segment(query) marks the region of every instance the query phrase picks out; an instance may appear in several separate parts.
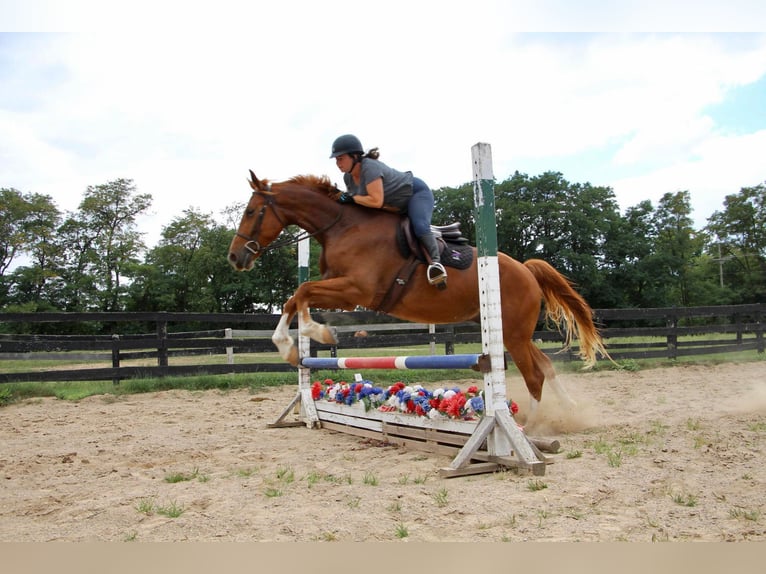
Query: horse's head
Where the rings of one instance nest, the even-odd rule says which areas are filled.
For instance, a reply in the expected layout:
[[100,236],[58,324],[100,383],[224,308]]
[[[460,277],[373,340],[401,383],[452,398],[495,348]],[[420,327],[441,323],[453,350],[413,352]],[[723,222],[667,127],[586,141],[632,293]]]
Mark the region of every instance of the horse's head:
[[251,170],[249,184],[253,191],[250,199],[246,207],[237,232],[230,245],[228,259],[230,264],[239,271],[245,271],[252,268],[255,260],[272,241],[277,237],[287,224],[280,216],[275,207],[275,194],[271,189],[271,185],[266,180],[260,181]]

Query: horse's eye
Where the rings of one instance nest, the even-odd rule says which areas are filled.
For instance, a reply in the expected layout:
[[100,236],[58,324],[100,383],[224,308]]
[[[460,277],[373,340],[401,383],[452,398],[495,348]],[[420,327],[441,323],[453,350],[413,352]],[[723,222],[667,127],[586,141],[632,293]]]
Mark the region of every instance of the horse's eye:
[[255,209],[248,209],[246,210],[246,214],[249,218],[250,217],[255,213]]

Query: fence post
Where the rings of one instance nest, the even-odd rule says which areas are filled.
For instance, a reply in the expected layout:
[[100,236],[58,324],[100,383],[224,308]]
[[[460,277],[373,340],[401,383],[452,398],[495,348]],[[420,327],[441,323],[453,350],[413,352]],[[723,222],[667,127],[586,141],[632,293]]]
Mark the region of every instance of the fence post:
[[[227,347],[226,350],[227,360],[227,364],[231,365],[234,364],[234,358],[233,347]],[[232,339],[232,328],[225,328],[224,332],[225,332],[224,338],[228,340]]]
[[435,324],[432,323],[428,325],[428,331],[430,336],[430,340],[429,347],[431,356],[436,354],[435,331]]
[[450,325],[444,330],[452,336],[445,341],[445,355],[451,355],[455,354],[455,341],[454,343],[455,333],[454,326]]
[[167,335],[168,333],[167,328],[167,321],[157,321],[157,345],[158,353],[157,358],[159,367],[168,367]]
[[[120,365],[120,335],[116,334],[112,334],[112,347],[111,351],[112,357],[112,369],[119,369]],[[116,373],[113,378],[113,385],[117,387],[120,383],[120,378]]]
[[764,305],[761,303],[755,317],[756,321],[756,332],[757,352],[762,355],[765,351],[764,339],[763,334],[764,329],[763,324],[763,309]]
[[668,358],[672,359],[676,359],[678,356],[677,348],[678,344],[678,333],[677,335],[678,317],[675,309],[666,321],[666,326],[670,329],[667,335],[667,346]]

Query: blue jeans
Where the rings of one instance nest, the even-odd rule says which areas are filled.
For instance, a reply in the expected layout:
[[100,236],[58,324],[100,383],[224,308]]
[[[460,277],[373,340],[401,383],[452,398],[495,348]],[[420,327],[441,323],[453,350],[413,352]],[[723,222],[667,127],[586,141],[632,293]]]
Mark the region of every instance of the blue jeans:
[[424,235],[428,235],[431,233],[430,228],[434,205],[434,197],[432,192],[425,182],[417,177],[413,177],[413,193],[408,205],[408,213],[415,235],[419,238]]

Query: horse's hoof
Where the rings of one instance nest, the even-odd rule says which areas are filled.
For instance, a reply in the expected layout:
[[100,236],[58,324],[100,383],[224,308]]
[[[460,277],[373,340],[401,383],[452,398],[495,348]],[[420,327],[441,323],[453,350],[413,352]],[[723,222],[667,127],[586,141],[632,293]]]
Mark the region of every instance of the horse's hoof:
[[297,347],[293,346],[290,351],[286,360],[294,367],[299,367],[299,353]]

